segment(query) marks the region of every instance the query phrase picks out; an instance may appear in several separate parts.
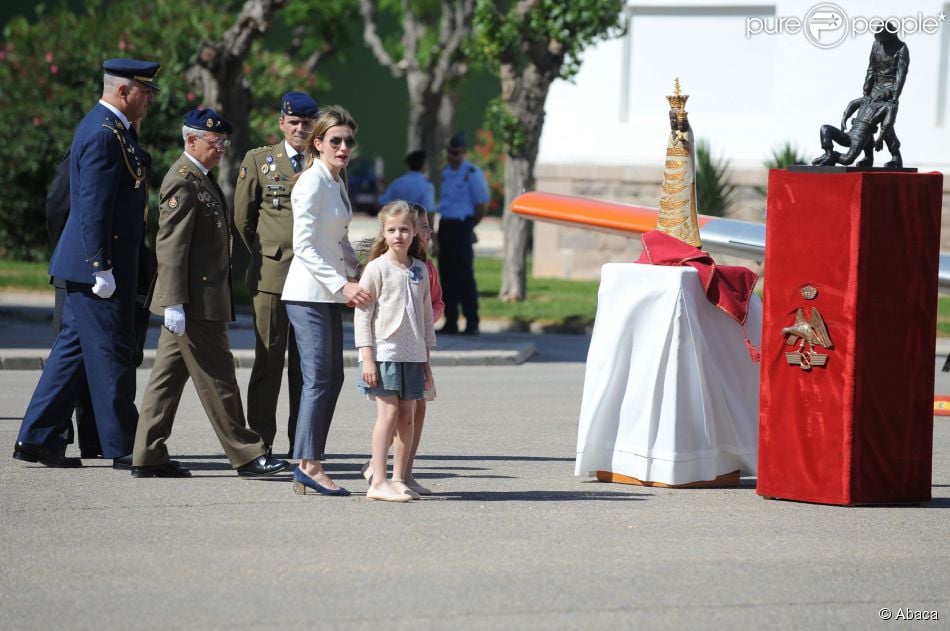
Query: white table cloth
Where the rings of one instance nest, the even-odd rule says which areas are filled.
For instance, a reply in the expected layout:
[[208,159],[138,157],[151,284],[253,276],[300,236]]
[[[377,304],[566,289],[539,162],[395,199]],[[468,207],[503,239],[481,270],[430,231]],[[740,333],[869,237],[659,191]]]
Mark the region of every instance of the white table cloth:
[[[674,485],[709,480],[736,470],[754,475],[757,463],[759,364],[751,360],[742,327],[707,299],[695,269],[687,267],[668,267],[616,262],[603,266],[595,324],[588,356],[579,425],[575,476],[593,476],[599,469],[644,480]],[[753,295],[745,328],[756,349],[760,344],[762,309],[760,298]]]

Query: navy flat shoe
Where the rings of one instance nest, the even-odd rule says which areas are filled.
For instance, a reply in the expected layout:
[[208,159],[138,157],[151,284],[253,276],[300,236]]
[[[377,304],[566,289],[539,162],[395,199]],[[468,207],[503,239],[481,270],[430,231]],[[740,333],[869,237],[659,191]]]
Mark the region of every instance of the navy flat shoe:
[[340,486],[336,490],[332,490],[319,484],[313,478],[302,472],[298,466],[294,471],[293,479],[294,481],[294,493],[301,495],[306,495],[308,487],[320,494],[331,496],[349,496],[350,492]]

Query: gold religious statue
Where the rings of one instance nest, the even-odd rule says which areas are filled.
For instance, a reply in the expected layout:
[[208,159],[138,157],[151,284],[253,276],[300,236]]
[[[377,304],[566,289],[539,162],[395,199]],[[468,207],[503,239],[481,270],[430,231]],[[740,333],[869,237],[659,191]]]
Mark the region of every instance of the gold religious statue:
[[661,197],[656,229],[697,248],[701,246],[697,216],[697,197],[695,179],[695,155],[694,140],[685,106],[689,95],[682,95],[678,78],[674,82],[674,95],[667,96],[670,106],[669,116],[671,132],[668,139]]

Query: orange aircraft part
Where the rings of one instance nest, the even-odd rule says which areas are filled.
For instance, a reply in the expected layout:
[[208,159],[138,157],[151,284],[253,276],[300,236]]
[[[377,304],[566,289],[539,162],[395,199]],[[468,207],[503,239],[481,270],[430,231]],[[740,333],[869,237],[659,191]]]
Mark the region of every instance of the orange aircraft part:
[[934,416],[950,416],[950,396],[945,396],[939,395],[934,397]]
[[[537,219],[574,227],[581,227],[617,233],[644,233],[655,229],[658,211],[654,208],[610,202],[578,197],[538,192],[527,192],[517,197],[512,204],[513,212],[530,219]],[[700,227],[711,221],[714,217],[699,215],[698,222]]]

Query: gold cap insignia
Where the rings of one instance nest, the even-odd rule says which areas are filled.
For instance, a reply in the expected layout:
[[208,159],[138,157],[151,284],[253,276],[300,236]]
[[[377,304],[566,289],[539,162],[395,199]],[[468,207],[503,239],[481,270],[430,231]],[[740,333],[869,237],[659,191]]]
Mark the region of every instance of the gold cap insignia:
[[214,126],[214,121],[213,123],[212,119],[208,118],[206,121],[206,127],[210,129],[211,128]]

